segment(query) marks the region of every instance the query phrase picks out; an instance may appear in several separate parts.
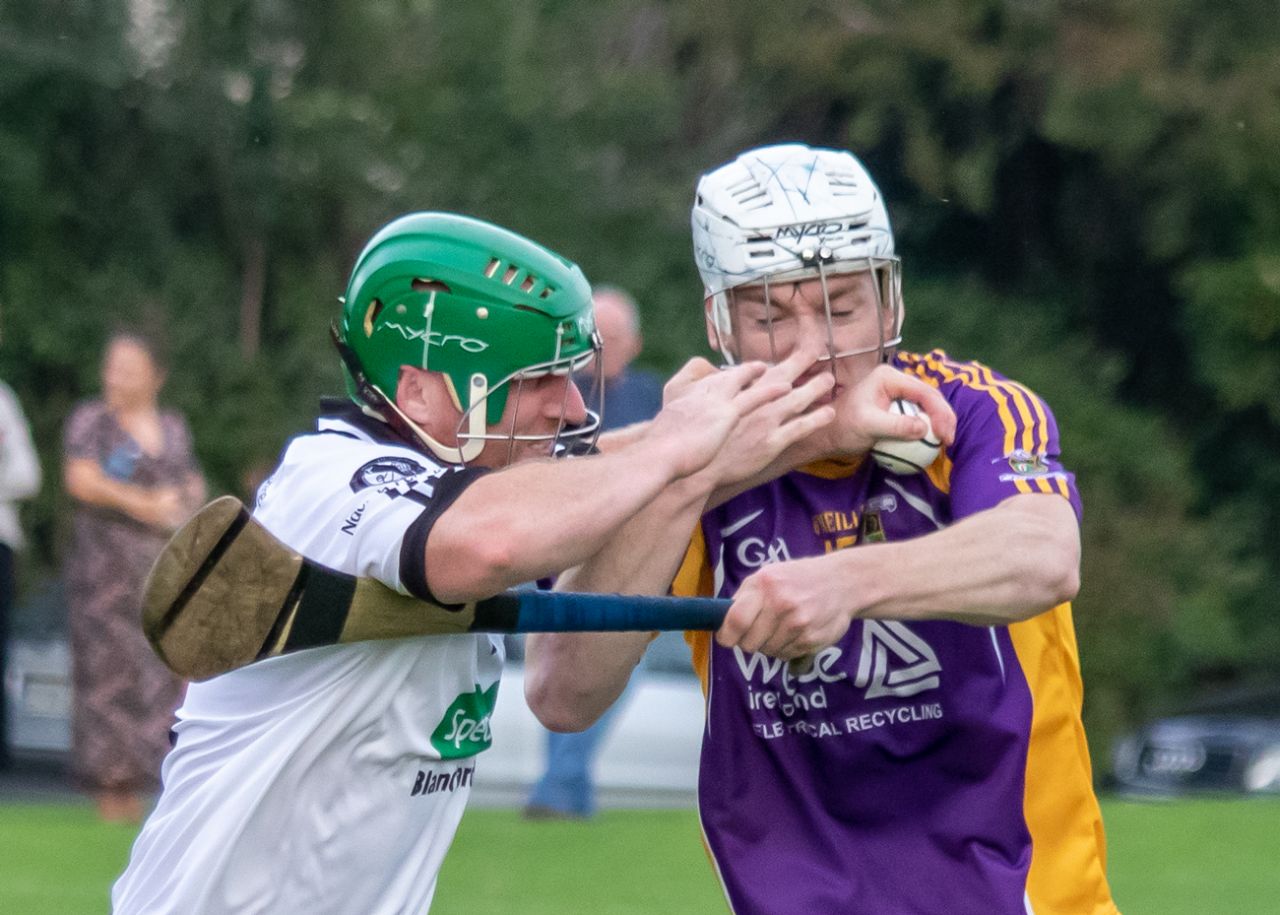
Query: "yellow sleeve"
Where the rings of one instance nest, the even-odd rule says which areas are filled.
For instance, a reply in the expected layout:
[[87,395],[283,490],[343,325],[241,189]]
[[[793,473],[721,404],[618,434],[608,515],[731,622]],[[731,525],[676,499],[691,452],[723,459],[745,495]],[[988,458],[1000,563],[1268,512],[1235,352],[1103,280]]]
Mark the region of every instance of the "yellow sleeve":
[[[708,561],[706,543],[700,524],[694,532],[684,558],[671,587],[672,595],[681,597],[712,596],[714,590],[712,570]],[[691,649],[693,666],[706,693],[711,633],[704,631],[685,631],[684,636]]]

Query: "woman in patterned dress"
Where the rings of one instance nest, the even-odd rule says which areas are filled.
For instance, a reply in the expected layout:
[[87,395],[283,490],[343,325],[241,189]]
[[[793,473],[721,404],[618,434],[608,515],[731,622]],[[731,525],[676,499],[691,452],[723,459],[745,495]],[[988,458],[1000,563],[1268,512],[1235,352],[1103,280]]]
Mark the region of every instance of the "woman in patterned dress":
[[72,750],[74,775],[93,793],[103,819],[137,821],[143,813],[143,796],[157,786],[160,764],[169,745],[168,732],[184,686],[153,654],[140,628],[140,593],[146,574],[170,533],[204,500],[205,489],[184,418],[156,403],[166,375],[153,345],[137,333],[118,333],[109,340],[102,368],[102,397],[77,405],[64,429],[64,485],[74,501],[73,539],[64,569],[68,593],[74,696]]

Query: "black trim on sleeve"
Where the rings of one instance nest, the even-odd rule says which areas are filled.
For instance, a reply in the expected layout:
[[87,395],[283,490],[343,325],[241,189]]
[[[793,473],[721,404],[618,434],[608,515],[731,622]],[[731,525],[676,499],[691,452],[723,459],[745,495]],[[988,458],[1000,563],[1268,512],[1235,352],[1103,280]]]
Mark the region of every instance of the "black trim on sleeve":
[[456,469],[433,481],[433,493],[429,503],[421,514],[407,528],[401,544],[400,557],[400,579],[409,592],[420,599],[451,609],[460,609],[463,605],[453,605],[443,604],[433,595],[427,582],[427,571],[425,567],[425,547],[429,533],[438,519],[469,486],[482,476],[489,472],[489,468],[475,467],[464,467]]

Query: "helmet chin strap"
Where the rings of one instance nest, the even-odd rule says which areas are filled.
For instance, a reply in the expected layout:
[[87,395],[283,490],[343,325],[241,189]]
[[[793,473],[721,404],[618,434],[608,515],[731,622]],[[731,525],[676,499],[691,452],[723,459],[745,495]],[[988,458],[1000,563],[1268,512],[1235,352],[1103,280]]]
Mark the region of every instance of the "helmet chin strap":
[[462,443],[456,450],[461,457],[461,462],[467,463],[476,458],[485,447],[487,427],[486,423],[488,386],[486,376],[481,373],[473,373],[470,379],[470,394],[467,421],[467,436],[457,436]]
[[[468,432],[470,436],[459,436],[459,440],[466,439],[459,445],[447,445],[439,441],[406,415],[390,398],[384,398],[383,402],[422,445],[446,462],[466,464],[478,457],[485,444],[484,439],[475,437],[485,432],[483,410],[479,410],[471,414]],[[473,390],[476,384],[473,376]]]
[[470,380],[470,406],[465,417],[467,428],[466,434],[458,433],[459,445],[445,445],[404,414],[394,402],[387,400],[389,406],[409,428],[422,444],[443,460],[453,463],[467,464],[479,456],[486,444],[486,403],[488,391],[487,378],[481,373],[474,373]]

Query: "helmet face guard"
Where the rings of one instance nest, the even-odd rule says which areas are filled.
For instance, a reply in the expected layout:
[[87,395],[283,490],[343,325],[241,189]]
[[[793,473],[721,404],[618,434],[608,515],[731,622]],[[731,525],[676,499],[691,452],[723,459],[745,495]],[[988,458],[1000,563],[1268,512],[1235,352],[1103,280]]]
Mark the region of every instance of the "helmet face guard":
[[[708,321],[721,352],[729,363],[741,361],[741,338],[748,328],[738,303],[742,290],[761,288],[766,302],[773,285],[816,279],[822,284],[827,350],[825,361],[877,352],[883,361],[900,341],[903,318],[901,272],[886,208],[876,185],[859,161],[848,152],[789,143],[752,150],[701,177],[691,217],[695,259],[705,287]],[[870,271],[875,280],[879,337],[875,343],[841,350],[837,345],[828,284],[831,277]],[[763,312],[773,362],[781,356],[769,308]]]
[[[770,303],[772,287],[815,279],[821,283],[827,350],[818,360],[826,361],[863,355],[875,352],[881,362],[891,359],[893,348],[900,344],[903,315],[900,263],[896,258],[867,258],[837,262],[822,259],[831,252],[820,249],[815,252],[802,252],[802,261],[807,254],[815,265],[779,273],[755,282],[727,288],[709,297],[707,301],[707,317],[714,334],[718,350],[729,365],[743,361],[740,342],[745,333],[755,332],[759,322],[744,316],[740,294],[745,288],[758,288],[764,303]],[[876,342],[862,346],[842,349],[838,347],[828,283],[831,277],[870,272],[874,277],[875,309],[879,331]],[[768,339],[769,363],[776,363],[786,356],[777,339],[772,308],[764,307],[764,329]]]
[[[495,388],[499,391],[506,389],[503,401],[512,405],[510,419],[503,429],[489,433],[485,420],[486,406],[493,391],[473,398],[473,403],[460,418],[454,434],[462,448],[481,450],[488,441],[505,441],[507,445],[506,463],[510,465],[515,455],[516,443],[549,442],[548,454],[555,457],[564,454],[584,454],[593,451],[601,429],[604,404],[603,362],[600,358],[601,344],[597,334],[591,352],[528,367],[501,380]],[[519,433],[519,411],[525,382],[541,379],[554,375],[564,380],[557,427],[554,433]],[[567,422],[571,387],[589,371],[590,383],[585,392],[580,392],[586,407],[584,423],[572,424]],[[481,373],[472,376],[473,393],[479,394],[478,387],[486,382]]]
[[[548,372],[568,371],[591,360],[599,348],[588,285],[577,266],[528,239],[480,220],[446,213],[415,213],[393,221],[374,236],[358,258],[344,298],[341,324],[335,330],[351,398],[367,412],[389,423],[442,458],[456,463],[474,460],[495,435],[488,431],[504,417],[513,381]],[[400,371],[404,365],[442,374],[461,420],[457,445],[439,442],[404,416],[394,402]]]

